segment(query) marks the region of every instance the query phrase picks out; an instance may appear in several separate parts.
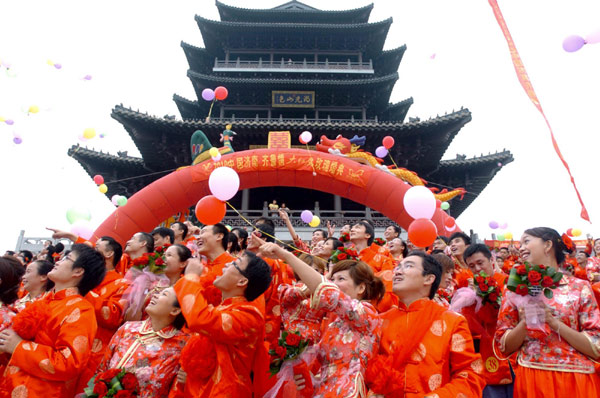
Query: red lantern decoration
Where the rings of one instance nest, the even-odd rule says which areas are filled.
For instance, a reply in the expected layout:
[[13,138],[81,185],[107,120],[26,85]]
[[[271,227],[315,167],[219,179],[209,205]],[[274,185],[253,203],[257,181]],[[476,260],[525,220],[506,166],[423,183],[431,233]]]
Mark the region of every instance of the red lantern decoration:
[[93,181],[98,185],[100,185],[104,183],[104,180],[103,176],[99,175],[95,175],[93,178]]
[[221,101],[226,99],[228,95],[228,91],[225,87],[221,86],[215,88],[214,93],[217,100]]
[[444,224],[448,229],[452,229],[456,224],[455,220],[453,217],[449,217],[444,220]]
[[394,138],[390,136],[387,136],[383,138],[382,143],[385,148],[389,150],[391,148],[394,146],[395,142]]
[[413,244],[418,247],[423,248],[430,246],[434,242],[437,237],[437,230],[436,226],[434,222],[428,219],[424,218],[414,220],[409,226],[408,229],[408,237]]
[[195,209],[195,213],[198,221],[205,225],[212,225],[220,222],[224,218],[226,211],[226,204],[222,201],[212,195],[207,195],[198,201]]

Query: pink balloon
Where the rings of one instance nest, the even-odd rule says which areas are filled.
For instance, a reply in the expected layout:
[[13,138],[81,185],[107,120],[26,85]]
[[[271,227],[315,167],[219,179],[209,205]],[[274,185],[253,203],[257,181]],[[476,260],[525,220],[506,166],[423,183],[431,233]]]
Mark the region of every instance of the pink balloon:
[[77,220],[72,224],[71,228],[71,232],[74,234],[87,240],[91,238],[93,234],[93,229],[86,220]]
[[382,158],[383,158],[388,155],[388,150],[383,146],[379,146],[378,148],[377,146],[375,153],[377,157]]
[[218,167],[209,175],[209,188],[212,194],[218,199],[224,202],[232,198],[238,191],[240,183],[239,176],[236,171],[228,167]]
[[576,35],[571,35],[564,39],[563,43],[562,45],[564,50],[568,52],[575,52],[582,48],[585,43],[586,43],[583,37]]
[[407,191],[403,199],[403,203],[407,213],[414,219],[431,219],[436,209],[436,199],[432,192],[424,186],[414,186]]
[[591,33],[585,37],[585,42],[588,44],[600,43],[600,29],[596,31],[592,33]]
[[312,133],[309,132],[309,131],[305,131],[301,133],[299,137],[299,141],[303,144],[305,144],[309,143],[312,139]]

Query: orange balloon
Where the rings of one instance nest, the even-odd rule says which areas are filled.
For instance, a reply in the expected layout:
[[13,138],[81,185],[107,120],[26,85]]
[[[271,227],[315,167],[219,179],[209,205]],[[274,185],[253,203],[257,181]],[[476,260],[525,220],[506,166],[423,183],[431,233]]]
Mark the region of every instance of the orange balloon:
[[423,218],[414,220],[409,226],[408,229],[408,237],[413,244],[418,247],[422,248],[430,246],[435,240],[437,236],[437,229],[435,223],[429,219]]
[[195,213],[197,218],[202,224],[207,225],[212,225],[220,222],[224,217],[226,213],[226,204],[212,195],[207,195],[198,201],[195,209]]
[[228,90],[224,87],[222,86],[218,86],[220,87],[215,88],[214,92],[215,94],[215,98],[220,101],[221,101],[227,98],[228,94]]
[[445,227],[449,228],[453,228],[456,224],[455,219],[452,217],[448,217],[444,222]]

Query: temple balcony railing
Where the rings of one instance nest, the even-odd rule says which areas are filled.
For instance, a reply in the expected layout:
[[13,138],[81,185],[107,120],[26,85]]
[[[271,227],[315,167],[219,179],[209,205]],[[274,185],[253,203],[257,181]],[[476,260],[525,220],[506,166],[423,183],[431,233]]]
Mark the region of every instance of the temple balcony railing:
[[245,61],[239,60],[231,61],[215,59],[213,72],[260,72],[313,73],[374,74],[372,59],[367,62],[354,62],[349,60],[344,62],[339,62],[321,61],[317,62],[284,60],[278,61]]
[[[367,208],[366,210],[342,210],[338,211],[334,210],[311,210],[313,214],[319,217],[321,221],[319,228],[326,229],[328,221],[336,226],[338,230],[345,224],[353,225],[358,222],[364,219],[371,220],[376,228],[385,228],[393,223],[390,219],[378,212]],[[253,224],[255,220],[261,217],[270,217],[274,222],[276,227],[281,228],[286,228],[285,224],[279,217],[278,210],[262,209],[264,210],[237,210],[243,215],[243,219],[234,211],[228,210],[222,222],[233,227],[251,227],[246,220]],[[300,217],[302,210],[294,211],[288,210],[289,219],[293,227],[307,227],[308,225],[302,221]]]
[[240,118],[233,115],[228,117],[214,117],[206,118],[206,121],[229,123],[232,122],[241,122],[264,121],[296,122],[316,122],[332,124],[341,123],[370,124],[376,124],[380,122],[377,117],[370,119],[365,119],[350,117],[346,119],[333,119],[329,117],[325,118],[295,118],[273,117],[261,117],[257,116],[253,118]]

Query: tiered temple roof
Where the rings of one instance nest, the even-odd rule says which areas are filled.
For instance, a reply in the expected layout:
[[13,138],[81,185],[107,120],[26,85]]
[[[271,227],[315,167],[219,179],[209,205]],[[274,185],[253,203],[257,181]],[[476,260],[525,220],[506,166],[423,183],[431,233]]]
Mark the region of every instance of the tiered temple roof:
[[[390,152],[397,165],[416,172],[433,186],[441,188],[463,187],[469,192],[462,201],[453,200],[451,214],[457,217],[472,202],[504,165],[512,161],[512,155],[507,151],[469,159],[460,156],[451,160],[441,160],[452,140],[471,118],[469,110],[463,109],[422,121],[418,118],[404,120],[413,102],[412,97],[393,104],[388,102],[398,77],[397,71],[406,50],[406,45],[390,50],[382,50],[392,19],[375,22],[368,22],[373,3],[353,10],[323,11],[297,1],[290,1],[272,9],[247,9],[235,7],[216,1],[221,21],[214,21],[199,16],[195,17],[204,42],[204,48],[181,42],[189,67],[187,74],[194,88],[197,99],[187,99],[175,94],[173,98],[183,119],[154,117],[122,106],[114,107],[111,116],[122,124],[141,153],[142,159],[121,154],[114,156],[74,145],[68,154],[76,159],[90,175],[103,174],[107,180],[119,181],[111,185],[110,195],[121,194],[129,196],[169,171],[191,163],[190,138],[194,131],[201,129],[216,147],[226,124],[232,124],[236,135],[232,145],[236,151],[267,144],[267,132],[289,130],[295,143],[302,131],[309,130],[317,138],[324,135],[332,139],[339,134],[348,137],[365,135],[367,139],[363,149],[373,153],[385,136],[393,136],[396,143]],[[314,92],[314,109],[281,109],[272,104],[272,93],[279,90]],[[211,117],[207,119],[211,103],[201,99],[203,89],[227,86],[229,97],[215,104]]]

